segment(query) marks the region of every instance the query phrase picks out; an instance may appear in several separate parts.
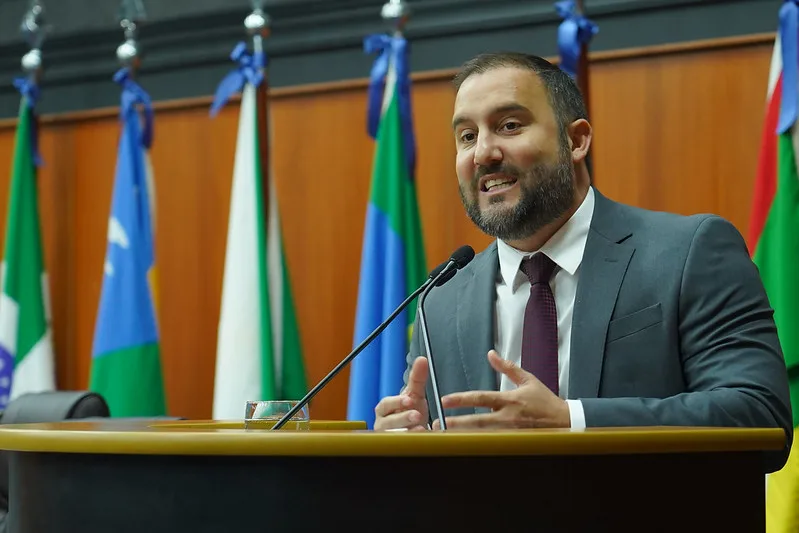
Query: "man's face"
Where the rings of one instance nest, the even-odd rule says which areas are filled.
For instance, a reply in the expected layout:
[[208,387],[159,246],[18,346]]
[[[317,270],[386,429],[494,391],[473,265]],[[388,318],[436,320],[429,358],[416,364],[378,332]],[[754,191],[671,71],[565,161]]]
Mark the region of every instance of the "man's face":
[[565,213],[571,206],[575,197],[574,170],[568,136],[559,125],[549,101],[545,87],[536,74],[521,68],[503,67],[470,76],[461,86],[456,97],[453,124],[457,152],[456,167],[462,201],[470,218],[484,233],[508,241],[519,240],[530,236]]

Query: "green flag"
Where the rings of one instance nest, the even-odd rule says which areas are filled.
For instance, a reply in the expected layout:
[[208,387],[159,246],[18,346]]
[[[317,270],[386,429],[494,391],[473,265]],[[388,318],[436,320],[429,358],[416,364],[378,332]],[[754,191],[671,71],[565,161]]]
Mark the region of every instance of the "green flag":
[[219,322],[213,412],[213,419],[230,419],[243,418],[247,400],[298,400],[306,393],[306,380],[299,333],[284,254],[276,192],[270,169],[262,164],[258,124],[256,87],[248,82],[243,91],[233,175],[222,297]]
[[0,409],[5,408],[8,401],[25,393],[51,390],[55,389],[54,361],[49,320],[48,299],[48,282],[44,268],[38,206],[37,173],[34,156],[35,115],[26,98],[22,98],[12,166],[3,263],[1,268],[2,290],[0,297]]

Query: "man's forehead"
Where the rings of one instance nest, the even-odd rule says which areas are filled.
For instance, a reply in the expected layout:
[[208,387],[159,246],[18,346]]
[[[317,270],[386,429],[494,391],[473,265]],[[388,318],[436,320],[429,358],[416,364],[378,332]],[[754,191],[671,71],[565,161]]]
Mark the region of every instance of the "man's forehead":
[[499,91],[516,93],[527,91],[537,92],[545,90],[543,84],[538,76],[530,70],[523,67],[498,67],[479,73],[472,74],[463,82],[456,95],[456,99],[474,96],[484,97],[483,93]]
[[500,107],[507,107],[515,105],[529,108],[535,107],[536,101],[546,102],[546,92],[543,84],[535,73],[527,69],[511,67],[500,67],[481,73],[472,75],[463,82],[455,98],[454,117],[484,113]]

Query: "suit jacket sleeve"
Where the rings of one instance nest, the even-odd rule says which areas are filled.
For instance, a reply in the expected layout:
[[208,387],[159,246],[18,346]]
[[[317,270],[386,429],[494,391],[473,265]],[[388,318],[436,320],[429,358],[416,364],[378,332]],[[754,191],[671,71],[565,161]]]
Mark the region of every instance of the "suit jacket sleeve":
[[756,427],[782,427],[787,435],[785,450],[767,458],[767,471],[777,470],[785,463],[793,436],[787,372],[773,319],[773,314],[758,272],[738,231],[728,222],[718,217],[709,217],[699,224],[691,244],[684,267],[679,297],[679,346],[687,392],[663,399],[645,398],[614,398],[582,399],[587,426],[643,426],[674,425]]

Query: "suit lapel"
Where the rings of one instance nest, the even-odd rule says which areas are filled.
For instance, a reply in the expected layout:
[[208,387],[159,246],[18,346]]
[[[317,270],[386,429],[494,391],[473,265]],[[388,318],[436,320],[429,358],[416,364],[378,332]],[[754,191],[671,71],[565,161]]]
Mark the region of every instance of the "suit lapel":
[[494,347],[494,337],[495,283],[498,265],[496,243],[492,243],[475,261],[479,261],[470,272],[471,278],[466,280],[458,292],[456,317],[458,346],[464,373],[469,390],[498,390],[496,373],[487,361],[486,353]]
[[598,398],[606,334],[624,276],[635,248],[624,242],[632,233],[614,203],[595,192],[596,205],[580,269],[578,286],[575,301],[571,337],[569,391],[569,398]]

